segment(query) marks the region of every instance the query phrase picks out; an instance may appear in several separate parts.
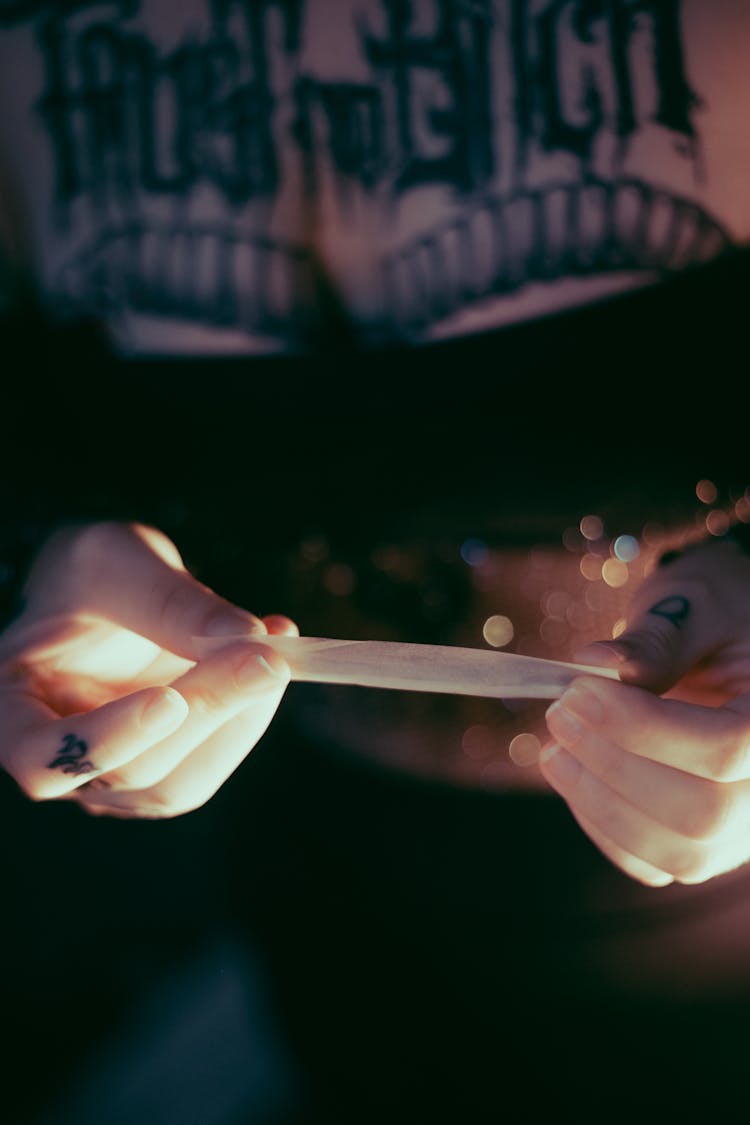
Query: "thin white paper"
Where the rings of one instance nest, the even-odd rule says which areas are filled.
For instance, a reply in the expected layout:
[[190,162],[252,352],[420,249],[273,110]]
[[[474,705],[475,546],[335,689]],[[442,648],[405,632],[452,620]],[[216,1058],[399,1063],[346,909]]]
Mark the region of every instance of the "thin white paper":
[[[383,641],[356,641],[340,639],[278,636],[250,637],[246,635],[235,639],[257,642],[281,654],[290,666],[292,681],[355,685],[389,689],[499,698],[553,699],[560,696],[573,679],[582,675],[593,675],[618,680],[617,672],[611,669],[478,649]],[[201,645],[207,653],[231,642],[232,638],[201,638]]]

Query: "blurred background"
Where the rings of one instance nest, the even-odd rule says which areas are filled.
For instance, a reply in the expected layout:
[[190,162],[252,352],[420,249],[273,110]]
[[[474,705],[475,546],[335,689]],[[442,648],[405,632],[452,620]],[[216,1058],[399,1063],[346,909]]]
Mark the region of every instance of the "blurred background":
[[[2,776],[3,962],[3,1118],[36,1125],[149,1122],[218,1125],[499,1119],[513,1105],[593,1120],[617,1090],[618,1111],[636,1112],[643,1099],[642,1075],[658,1072],[667,1108],[732,1106],[744,1081],[750,906],[745,869],[699,887],[642,888],[609,866],[538,780],[534,766],[542,737],[541,706],[293,684],[267,736],[207,807],[171,822],[90,819],[65,803],[32,805]],[[6,400],[3,445],[4,578],[10,590],[23,550],[55,518],[139,518],[172,536],[193,574],[256,613],[287,612],[305,633],[455,643],[568,658],[580,642],[616,630],[631,591],[661,550],[748,519],[742,416],[717,395],[717,374],[730,361],[715,342],[739,315],[747,263],[740,255],[705,273],[598,307],[504,332],[502,385],[496,378],[493,335],[474,339],[459,387],[450,343],[403,356],[332,348],[310,358],[183,364],[116,359],[86,324],[51,326],[19,311],[6,337],[12,397]],[[638,378],[643,352],[665,377],[659,387]],[[601,340],[617,337],[605,371],[598,362]]]

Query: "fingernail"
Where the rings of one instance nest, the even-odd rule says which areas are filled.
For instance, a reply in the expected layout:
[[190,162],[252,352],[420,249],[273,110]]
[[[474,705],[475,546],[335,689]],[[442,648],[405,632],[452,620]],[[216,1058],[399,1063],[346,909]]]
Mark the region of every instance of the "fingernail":
[[258,653],[254,653],[241,661],[238,667],[237,674],[244,681],[248,681],[253,685],[261,687],[267,686],[270,678],[273,682],[273,687],[289,680],[289,676],[285,666],[276,667],[264,656]]
[[622,665],[628,658],[628,653],[624,648],[611,646],[607,643],[594,642],[576,653],[575,658],[576,663],[593,664],[597,666],[613,668]]
[[539,758],[540,763],[547,763],[559,752],[560,748],[557,744],[553,743],[544,749]]
[[151,728],[156,728],[176,725],[179,720],[185,717],[188,711],[188,705],[184,698],[174,689],[167,689],[166,691],[150,701],[145,706],[141,715],[141,723]]
[[262,656],[258,656],[257,659],[259,664],[272,676],[276,678],[286,678],[280,671],[276,669]]
[[552,705],[547,711],[546,716],[548,726],[553,735],[566,745],[573,745],[582,737],[583,729],[579,720],[558,702]]
[[562,708],[569,712],[573,712],[575,716],[593,725],[601,723],[604,717],[604,708],[601,702],[593,692],[581,687],[571,687],[565,693],[559,702]]
[[242,612],[220,611],[214,616],[208,620],[205,630],[205,635],[213,637],[230,636],[240,636],[265,634],[265,630],[262,624],[251,616]]

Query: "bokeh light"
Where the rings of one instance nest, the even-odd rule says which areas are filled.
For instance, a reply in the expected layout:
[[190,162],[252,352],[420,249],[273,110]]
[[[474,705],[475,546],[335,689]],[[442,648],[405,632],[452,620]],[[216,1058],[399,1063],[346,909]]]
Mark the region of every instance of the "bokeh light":
[[325,537],[321,535],[310,535],[300,544],[300,552],[304,559],[310,563],[318,563],[326,559],[329,554],[329,548],[328,543]]
[[644,542],[650,546],[660,546],[664,535],[664,529],[661,524],[655,521],[647,521],[641,529],[641,537]]
[[579,525],[581,533],[586,540],[593,541],[598,539],[602,536],[604,529],[603,522],[599,516],[595,515],[586,515],[581,520]]
[[485,622],[483,628],[483,637],[488,644],[496,648],[502,647],[508,644],[512,641],[514,634],[514,628],[512,622],[507,616],[497,614],[489,617]]
[[718,490],[714,482],[708,479],[702,479],[697,482],[695,489],[696,495],[701,502],[707,505],[711,505],[715,503],[718,496]]
[[323,579],[323,585],[328,592],[339,597],[346,597],[352,593],[356,585],[355,575],[351,567],[343,563],[335,563],[327,567]]
[[469,727],[462,736],[462,751],[466,756],[475,761],[482,761],[491,756],[496,748],[496,739],[490,727],[478,723]]
[[613,550],[615,557],[623,562],[628,563],[634,561],[638,556],[640,552],[638,541],[634,536],[627,534],[623,534],[616,538],[613,545]]
[[509,756],[516,765],[526,767],[537,764],[540,754],[542,745],[539,738],[531,733],[520,733],[513,738],[508,747]]
[[730,524],[730,520],[728,515],[723,509],[714,509],[707,514],[705,521],[706,528],[711,535],[718,536],[724,535],[729,530]]
[[608,606],[610,602],[610,594],[606,587],[599,583],[589,583],[584,592],[584,601],[587,608],[593,612],[599,612],[605,610]]
[[572,600],[571,596],[567,591],[553,590],[544,594],[541,600],[541,606],[544,616],[555,619],[564,619],[567,610]]
[[568,527],[564,531],[562,537],[563,546],[569,551],[575,553],[580,551],[582,546],[581,541],[581,535],[578,528]]
[[489,549],[487,545],[483,540],[476,538],[468,538],[461,545],[460,553],[463,560],[470,566],[478,566],[487,560],[489,553]]
[[612,588],[619,588],[627,583],[629,575],[628,569],[626,564],[620,560],[615,558],[611,558],[606,560],[602,567],[601,576],[605,583]]
[[602,560],[596,556],[590,555],[586,555],[581,560],[579,565],[580,571],[584,578],[590,581],[596,581],[600,579],[602,575]]

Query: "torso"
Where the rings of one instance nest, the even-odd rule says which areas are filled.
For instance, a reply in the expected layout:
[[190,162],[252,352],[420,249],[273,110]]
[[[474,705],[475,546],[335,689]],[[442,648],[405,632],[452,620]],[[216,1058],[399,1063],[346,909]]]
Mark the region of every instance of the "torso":
[[750,8],[740,0],[600,5],[556,0],[460,3],[456,0],[311,0],[304,3],[81,3],[72,7],[8,0],[0,5],[0,154],[8,239],[50,298],[105,319],[119,348],[131,354],[266,353],[304,349],[335,307],[360,342],[422,342],[523,321],[648,284],[750,241],[750,143],[745,119],[749,96]]

